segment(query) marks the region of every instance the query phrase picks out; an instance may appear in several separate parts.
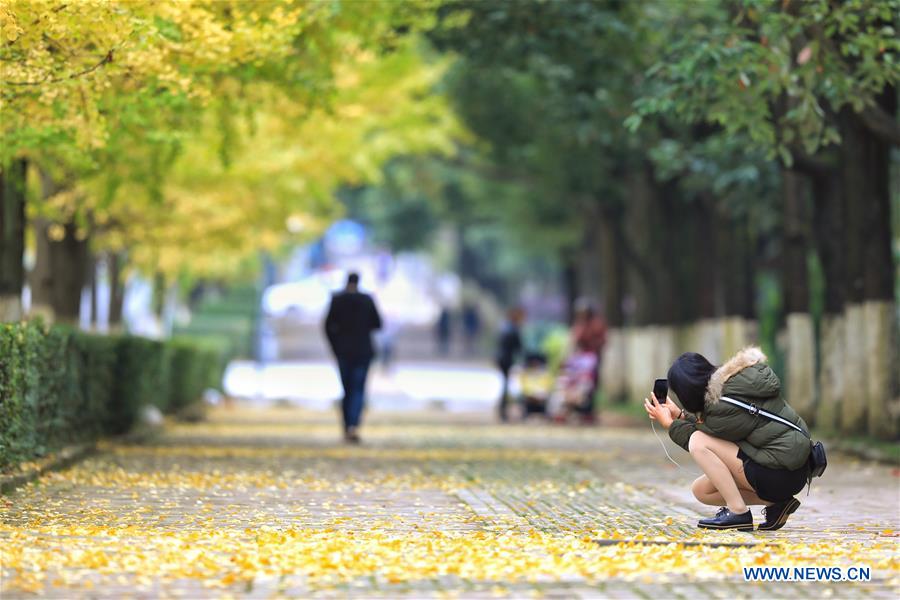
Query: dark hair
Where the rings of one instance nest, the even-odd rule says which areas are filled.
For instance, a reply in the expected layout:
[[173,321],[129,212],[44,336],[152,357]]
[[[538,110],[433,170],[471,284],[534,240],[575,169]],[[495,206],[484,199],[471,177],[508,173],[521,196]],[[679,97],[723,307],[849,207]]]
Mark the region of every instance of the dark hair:
[[693,352],[687,352],[678,357],[669,369],[667,377],[670,388],[676,395],[686,411],[698,413],[703,410],[706,389],[710,378],[716,369],[703,355]]
[[359,280],[359,274],[355,272],[352,272],[348,274],[347,280],[347,284],[350,285],[354,285],[358,284]]

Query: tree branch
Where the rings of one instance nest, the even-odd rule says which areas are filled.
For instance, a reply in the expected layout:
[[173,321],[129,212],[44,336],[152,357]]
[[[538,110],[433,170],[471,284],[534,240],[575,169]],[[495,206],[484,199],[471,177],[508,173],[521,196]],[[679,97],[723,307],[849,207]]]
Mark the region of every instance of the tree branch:
[[882,108],[876,105],[866,107],[862,112],[857,113],[861,123],[874,135],[878,137],[883,141],[896,146],[900,146],[900,124],[897,119]]
[[485,165],[470,161],[462,157],[456,157],[447,161],[457,167],[473,170],[480,176],[490,181],[498,183],[508,183],[512,184],[519,183],[537,185],[537,179],[522,172],[519,172],[512,168],[506,168],[493,165]]
[[34,81],[8,81],[2,82],[8,85],[27,86],[41,85],[47,83],[57,83],[77,78],[88,74],[96,70],[109,63],[113,62],[113,50],[110,50],[98,63],[81,71],[63,77],[51,78],[49,75],[42,80]]
[[[862,124],[874,135],[883,141],[896,146],[900,146],[900,126],[895,115],[891,115],[876,103],[865,108],[857,114]],[[843,57],[839,49],[832,39],[825,35],[821,25],[816,25],[811,28],[813,36],[817,40],[834,55],[836,60],[845,68],[852,73],[852,66]]]
[[797,145],[789,147],[794,162],[793,167],[796,170],[811,176],[826,174],[835,168],[834,162],[823,158],[819,155],[810,155],[805,152]]

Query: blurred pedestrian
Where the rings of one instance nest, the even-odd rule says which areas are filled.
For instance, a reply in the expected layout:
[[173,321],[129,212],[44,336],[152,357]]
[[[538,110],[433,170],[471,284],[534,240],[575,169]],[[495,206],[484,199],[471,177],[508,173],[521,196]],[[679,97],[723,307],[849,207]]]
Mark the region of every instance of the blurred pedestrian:
[[380,332],[376,336],[380,364],[383,372],[389,372],[391,368],[395,354],[397,339],[401,330],[401,323],[396,315],[387,315],[383,320],[383,326]]
[[575,349],[562,363],[555,392],[552,396],[549,411],[555,421],[562,423],[567,421],[572,414],[579,415],[584,419],[584,414],[586,402],[593,397],[596,390],[597,355],[591,352]]
[[442,307],[437,321],[435,327],[435,333],[438,353],[442,356],[448,356],[450,349],[451,323],[451,315],[448,307]]
[[603,349],[606,342],[607,329],[606,322],[598,313],[593,303],[588,298],[582,298],[576,301],[574,318],[571,330],[572,345],[575,354],[586,353],[595,357],[591,380],[581,406],[577,410],[584,422],[592,424],[595,420],[595,398],[599,383],[599,372]]
[[391,278],[394,268],[393,256],[388,251],[380,251],[376,256],[376,276],[379,286],[385,285]]
[[479,312],[477,306],[473,303],[469,302],[464,305],[462,311],[462,315],[464,338],[464,345],[466,354],[470,355],[474,352],[477,340],[481,327],[481,321]]
[[525,316],[524,310],[518,306],[509,310],[506,321],[503,325],[498,339],[496,361],[502,377],[502,387],[498,410],[500,419],[504,422],[508,420],[508,405],[509,401],[508,392],[510,371],[522,349],[521,333],[520,328]]
[[325,323],[325,333],[337,361],[344,393],[341,405],[345,439],[348,443],[359,443],[359,428],[365,400],[365,387],[368,371],[374,352],[371,336],[372,332],[381,328],[382,324],[379,313],[371,296],[359,291],[359,274],[349,273],[345,289],[333,295]]

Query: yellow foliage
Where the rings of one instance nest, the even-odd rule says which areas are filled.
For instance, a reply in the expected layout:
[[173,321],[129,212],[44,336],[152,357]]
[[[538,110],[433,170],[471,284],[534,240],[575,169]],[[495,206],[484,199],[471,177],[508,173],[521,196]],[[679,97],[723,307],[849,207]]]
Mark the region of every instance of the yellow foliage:
[[421,152],[451,152],[460,130],[443,98],[433,92],[444,65],[426,63],[415,35],[397,36],[393,20],[428,3],[344,2],[337,0],[132,2],[109,0],[83,0],[77,3],[35,0],[27,2],[0,2],[0,26],[8,43],[0,47],[1,159],[22,154],[68,182],[63,191],[32,209],[64,221],[76,214],[90,214],[96,248],[128,249],[129,260],[140,270],[226,276],[259,250],[275,250],[293,235],[308,237],[319,233],[338,213],[332,195],[337,186],[377,181],[383,163],[394,155]]

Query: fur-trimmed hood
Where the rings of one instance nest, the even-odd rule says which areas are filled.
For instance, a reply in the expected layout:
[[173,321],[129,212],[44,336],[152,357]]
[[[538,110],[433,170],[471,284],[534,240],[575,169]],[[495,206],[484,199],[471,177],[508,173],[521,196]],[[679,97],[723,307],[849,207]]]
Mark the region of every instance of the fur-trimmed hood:
[[[749,346],[742,349],[715,371],[710,378],[705,395],[705,402],[709,404],[716,403],[722,396],[726,383],[733,377],[748,367],[767,362],[767,357],[758,346]],[[765,370],[775,378],[775,386],[774,393],[778,394],[778,387],[777,378],[767,366]]]

